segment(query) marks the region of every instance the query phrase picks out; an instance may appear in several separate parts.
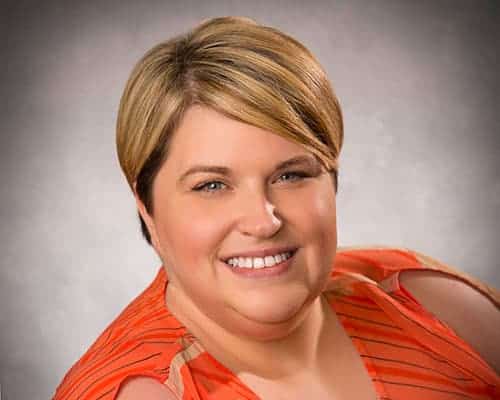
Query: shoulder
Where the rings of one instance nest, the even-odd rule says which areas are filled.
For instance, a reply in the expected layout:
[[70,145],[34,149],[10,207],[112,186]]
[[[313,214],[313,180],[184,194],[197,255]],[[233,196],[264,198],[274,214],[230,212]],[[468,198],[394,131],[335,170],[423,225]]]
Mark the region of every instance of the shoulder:
[[106,329],[86,352],[67,373],[55,393],[54,400],[92,399],[96,398],[109,399],[114,399],[122,384],[133,377],[147,376],[163,382],[168,376],[168,368],[172,359],[182,346],[179,342],[185,333],[185,328],[167,311],[164,300],[165,276],[161,271],[147,289],[131,302],[113,322]]
[[144,399],[153,400],[178,400],[177,396],[164,385],[151,378],[143,377],[138,377],[125,382],[120,390],[116,399],[119,400],[140,400]]
[[337,253],[334,264],[334,271],[340,272],[359,273],[377,282],[379,282],[395,272],[406,269],[413,268],[424,268],[421,262],[412,251],[404,248],[381,246],[373,245],[375,246],[351,247],[339,247]]
[[478,352],[486,362],[498,372],[500,371],[500,349],[498,345],[498,326],[500,326],[500,313],[496,302],[471,283],[460,278],[460,274],[455,275],[434,270],[408,270],[400,273],[400,283],[423,307],[434,315],[439,320],[443,322]]
[[[500,295],[498,290],[458,269],[452,267],[427,255],[411,249],[399,247],[379,246],[365,246],[363,247],[339,247],[335,261],[333,270],[341,272],[359,273],[377,282],[380,282],[389,277],[397,274],[409,276],[419,275],[422,277],[427,276],[433,276],[448,277],[461,282],[481,293],[500,308]],[[414,274],[411,272],[418,272]]]
[[380,284],[387,278],[394,277],[424,308],[449,327],[479,353],[485,361],[497,371],[500,371],[500,348],[498,344],[498,326],[500,326],[500,296],[498,290],[463,272],[426,255],[410,249],[380,246],[371,246],[367,247],[359,247],[339,248],[333,271],[361,274]]

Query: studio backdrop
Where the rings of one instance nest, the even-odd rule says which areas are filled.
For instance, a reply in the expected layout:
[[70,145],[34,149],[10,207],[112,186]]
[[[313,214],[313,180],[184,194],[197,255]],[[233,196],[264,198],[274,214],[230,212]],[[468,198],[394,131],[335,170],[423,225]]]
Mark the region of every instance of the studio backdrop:
[[345,142],[341,158],[337,203],[340,246],[378,244],[408,247],[432,256],[495,286],[500,286],[499,262],[500,232],[500,73],[500,3],[484,0],[396,1],[384,0],[249,1],[120,1],[8,1],[2,3],[0,142],[1,211],[0,240],[0,381],[3,400],[49,399],[63,375],[114,317],[151,281],[161,263],[140,235],[134,200],[119,168],[115,147],[115,122],[120,96],[133,65],[152,45],[188,30],[204,19],[225,15],[243,15],[285,31],[308,46],[324,66],[340,100],[345,120]]

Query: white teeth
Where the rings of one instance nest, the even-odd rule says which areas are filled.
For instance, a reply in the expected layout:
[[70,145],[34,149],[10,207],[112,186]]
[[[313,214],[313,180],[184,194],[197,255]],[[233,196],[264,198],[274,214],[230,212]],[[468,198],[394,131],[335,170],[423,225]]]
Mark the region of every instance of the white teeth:
[[272,266],[276,264],[274,256],[266,256],[264,260],[265,266],[268,267]]
[[282,262],[287,259],[291,257],[292,252],[286,252],[272,256],[249,258],[251,257],[236,257],[232,258],[227,261],[228,264],[234,267],[245,268],[254,268],[258,269],[266,267],[271,267]]
[[253,259],[253,268],[260,269],[258,268],[263,268],[265,266],[264,259],[259,257]]

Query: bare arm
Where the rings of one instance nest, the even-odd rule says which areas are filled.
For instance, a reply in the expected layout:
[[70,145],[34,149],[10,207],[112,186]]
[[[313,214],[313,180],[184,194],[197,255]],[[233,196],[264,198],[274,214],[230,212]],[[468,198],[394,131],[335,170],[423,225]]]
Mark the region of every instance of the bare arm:
[[440,320],[448,325],[459,336],[474,348],[491,367],[498,373],[500,372],[500,346],[498,340],[500,328],[500,311],[490,299],[471,286],[456,278],[433,271],[416,271],[405,271],[400,274],[400,281],[423,306]]
[[152,400],[178,400],[171,390],[164,385],[151,378],[145,377],[138,377],[132,379],[125,383],[119,392],[116,400],[141,400],[145,399]]

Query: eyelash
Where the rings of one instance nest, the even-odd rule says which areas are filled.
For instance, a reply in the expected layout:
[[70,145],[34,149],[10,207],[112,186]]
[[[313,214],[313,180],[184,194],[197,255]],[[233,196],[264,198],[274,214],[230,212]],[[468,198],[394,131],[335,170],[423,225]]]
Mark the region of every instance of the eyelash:
[[[225,185],[223,182],[212,180],[214,181],[209,181],[201,184],[197,186],[192,189],[193,191],[202,192],[213,193],[216,191],[214,190],[205,190],[206,187],[211,184],[218,183]],[[310,177],[311,175],[305,172],[299,171],[291,171],[287,172],[282,173],[279,177],[286,175],[294,175],[300,179]]]

